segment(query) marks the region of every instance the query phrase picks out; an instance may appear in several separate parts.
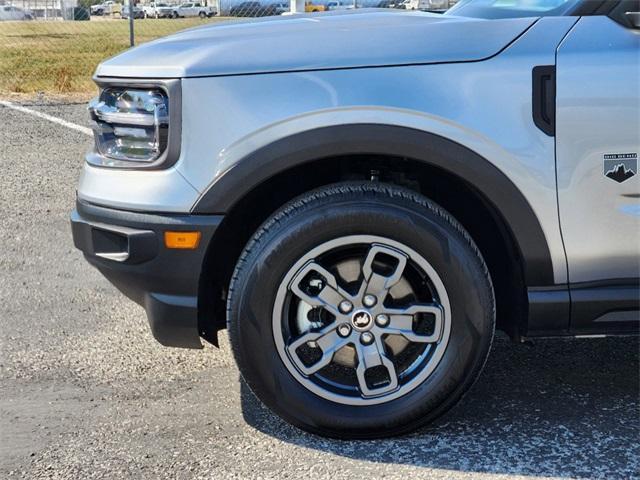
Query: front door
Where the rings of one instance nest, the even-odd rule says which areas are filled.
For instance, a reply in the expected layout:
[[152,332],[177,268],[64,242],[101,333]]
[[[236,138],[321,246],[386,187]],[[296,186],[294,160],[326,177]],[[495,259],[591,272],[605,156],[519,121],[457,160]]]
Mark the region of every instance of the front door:
[[[568,273],[573,302],[579,300],[581,288],[626,288],[629,295],[640,277],[640,177],[638,170],[638,156],[640,152],[640,31],[606,16],[581,17],[558,48],[556,71],[556,157],[560,224],[567,255]],[[625,322],[631,315],[610,315],[606,318],[581,319],[572,314],[572,329],[580,329],[582,323],[597,321]]]

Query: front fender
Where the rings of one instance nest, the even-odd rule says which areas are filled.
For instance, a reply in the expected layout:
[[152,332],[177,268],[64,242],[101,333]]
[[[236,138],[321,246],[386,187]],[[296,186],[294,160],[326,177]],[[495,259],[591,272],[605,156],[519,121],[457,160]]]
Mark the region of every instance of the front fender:
[[[554,138],[536,128],[532,114],[532,69],[538,65],[554,65],[556,46],[575,22],[573,18],[541,18],[509,47],[492,58],[477,62],[265,74],[183,79],[183,153],[175,168],[202,194],[193,208],[220,213],[236,198],[234,191],[242,193],[254,186],[254,178],[263,181],[290,162],[305,161],[311,155],[327,155],[331,152],[407,155],[426,162],[439,162],[476,185],[484,184],[485,195],[495,203],[509,222],[516,222],[518,216],[508,212],[512,196],[500,191],[482,176],[495,176],[495,170],[507,179],[509,192],[518,192],[538,225],[536,234],[521,232],[519,241],[545,244],[552,260],[541,260],[546,254],[533,245],[527,250],[531,265],[547,264],[545,268],[533,268],[527,281],[528,285],[562,284],[567,281],[566,260],[557,218]],[[436,159],[433,145],[442,144],[445,138],[448,142],[445,153]],[[313,144],[303,144],[298,136],[313,132]],[[235,175],[243,180],[231,188],[221,187]],[[261,167],[264,155],[274,167]],[[368,129],[376,132],[373,136],[361,131]],[[532,273],[539,270],[547,271],[543,276]],[[407,140],[396,140],[406,134]]]
[[525,263],[525,279],[528,285],[550,285],[554,283],[553,266],[547,241],[539,221],[527,200],[510,179],[491,163],[469,148],[438,135],[416,129],[391,125],[373,124],[348,124],[307,130],[275,141],[251,152],[218,177],[214,184],[205,191],[193,208],[192,213],[197,214],[226,213],[249,192],[278,173],[323,158],[359,154],[385,155],[410,158],[441,169],[474,186],[494,207],[501,215],[511,230]]

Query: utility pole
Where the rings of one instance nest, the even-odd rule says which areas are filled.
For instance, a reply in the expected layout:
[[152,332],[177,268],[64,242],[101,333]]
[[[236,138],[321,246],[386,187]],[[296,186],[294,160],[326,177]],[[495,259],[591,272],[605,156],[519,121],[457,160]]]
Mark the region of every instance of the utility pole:
[[129,16],[129,33],[130,45],[132,48],[135,44],[134,29],[134,0],[128,0]]

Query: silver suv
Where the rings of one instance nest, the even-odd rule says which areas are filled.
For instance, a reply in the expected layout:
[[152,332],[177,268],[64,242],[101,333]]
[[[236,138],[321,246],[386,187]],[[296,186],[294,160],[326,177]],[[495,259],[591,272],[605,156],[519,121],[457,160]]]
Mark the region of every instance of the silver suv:
[[193,29],[132,49],[99,65],[95,77],[101,95],[90,104],[96,147],[87,155],[71,220],[75,244],[112,283],[146,310],[153,335],[164,345],[200,349],[202,339],[217,345],[217,332],[227,326],[237,363],[247,384],[264,403],[292,424],[322,435],[363,438],[404,433],[432,421],[459,401],[482,370],[496,327],[518,341],[537,336],[593,336],[639,332],[640,104],[638,1],[534,0],[464,0],[444,15],[388,10],[365,10],[285,17]]

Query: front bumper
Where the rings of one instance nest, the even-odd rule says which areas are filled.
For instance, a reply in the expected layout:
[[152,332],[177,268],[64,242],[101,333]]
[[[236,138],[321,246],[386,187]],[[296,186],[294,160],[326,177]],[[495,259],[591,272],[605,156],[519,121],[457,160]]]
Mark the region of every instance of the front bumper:
[[[215,331],[211,332],[199,322],[198,309],[198,291],[202,266],[212,237],[223,217],[218,215],[168,215],[138,213],[106,208],[78,201],[75,209],[70,216],[74,245],[83,252],[87,260],[124,294],[145,308],[153,335],[162,345],[189,348],[202,348],[201,336],[215,343]],[[201,237],[198,247],[193,250],[165,248],[163,240],[165,231],[201,231]]]

